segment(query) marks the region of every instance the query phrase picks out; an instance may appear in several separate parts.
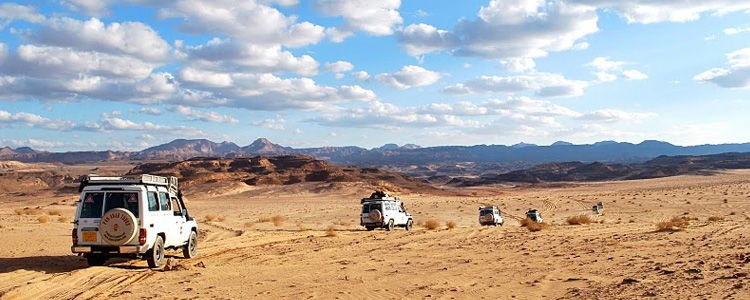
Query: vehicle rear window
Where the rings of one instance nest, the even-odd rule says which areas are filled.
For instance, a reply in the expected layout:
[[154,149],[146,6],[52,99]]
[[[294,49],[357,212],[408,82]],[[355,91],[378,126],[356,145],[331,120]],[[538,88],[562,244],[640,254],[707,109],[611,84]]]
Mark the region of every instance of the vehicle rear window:
[[138,194],[134,192],[107,192],[106,195],[105,208],[104,212],[114,208],[123,208],[127,209],[131,212],[137,217],[139,216],[138,199]]
[[81,210],[80,218],[100,218],[102,214],[102,207],[104,196],[104,192],[92,192],[84,194],[83,202]]
[[363,206],[363,213],[368,213],[372,210],[379,210],[382,212],[381,204],[379,203],[371,203],[371,204]]
[[481,210],[480,213],[480,215],[484,216],[485,215],[489,215],[493,214],[493,210]]
[[148,210],[151,211],[159,211],[159,205],[156,192],[149,192],[147,193],[148,201]]

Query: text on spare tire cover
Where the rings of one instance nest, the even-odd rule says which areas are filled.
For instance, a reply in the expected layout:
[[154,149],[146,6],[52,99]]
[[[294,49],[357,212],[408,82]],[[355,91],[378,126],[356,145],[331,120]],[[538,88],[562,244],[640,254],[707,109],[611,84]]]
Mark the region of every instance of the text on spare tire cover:
[[126,239],[131,238],[130,234],[133,227],[132,221],[130,217],[127,213],[116,210],[114,210],[105,214],[101,220],[100,225],[106,229],[101,231],[107,241],[114,243],[127,242]]

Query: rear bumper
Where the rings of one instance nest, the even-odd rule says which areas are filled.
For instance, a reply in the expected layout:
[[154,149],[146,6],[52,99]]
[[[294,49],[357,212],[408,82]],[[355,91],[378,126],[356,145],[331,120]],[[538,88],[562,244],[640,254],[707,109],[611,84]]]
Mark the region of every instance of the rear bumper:
[[72,253],[81,254],[91,253],[98,254],[110,254],[114,255],[119,254],[142,254],[146,252],[148,246],[72,246],[71,249]]
[[367,227],[383,227],[385,224],[382,222],[370,222],[366,223],[362,222],[361,225]]

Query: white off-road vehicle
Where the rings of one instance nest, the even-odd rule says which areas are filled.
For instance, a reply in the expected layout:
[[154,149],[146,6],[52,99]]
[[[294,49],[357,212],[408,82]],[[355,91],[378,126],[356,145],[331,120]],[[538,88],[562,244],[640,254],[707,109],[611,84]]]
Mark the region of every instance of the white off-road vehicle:
[[413,221],[411,214],[406,211],[402,202],[397,197],[392,197],[382,191],[378,191],[373,193],[370,197],[361,199],[362,208],[361,217],[361,225],[365,227],[368,231],[378,228],[384,228],[389,231],[393,230],[395,226],[404,227],[407,231],[412,229]]
[[90,266],[103,265],[109,257],[145,258],[151,268],[159,267],[164,263],[165,249],[181,249],[185,258],[193,258],[197,252],[197,222],[189,214],[182,198],[182,194],[178,187],[177,177],[164,177],[145,174],[124,177],[90,175],[82,177],[79,190],[81,194],[78,201],[72,234],[72,252],[84,256]]
[[483,206],[479,208],[479,221],[480,225],[491,225],[495,226],[500,225],[502,226],[504,223],[501,212],[496,206]]

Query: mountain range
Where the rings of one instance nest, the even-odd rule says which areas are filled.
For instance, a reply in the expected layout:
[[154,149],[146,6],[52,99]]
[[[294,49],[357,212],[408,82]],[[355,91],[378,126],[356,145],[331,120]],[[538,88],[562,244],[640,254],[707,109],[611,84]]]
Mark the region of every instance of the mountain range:
[[449,175],[499,173],[527,168],[544,163],[577,161],[585,163],[595,162],[612,163],[640,163],[659,156],[706,155],[733,152],[750,152],[750,143],[689,146],[677,146],[666,142],[650,140],[636,144],[624,142],[605,141],[592,144],[578,145],[560,141],[548,146],[542,146],[523,143],[509,146],[501,145],[450,146],[422,147],[411,144],[402,146],[387,144],[381,147],[369,149],[353,146],[335,147],[295,148],[278,145],[264,138],[260,138],[243,147],[231,142],[218,143],[205,139],[177,139],[168,143],[133,152],[105,151],[51,152],[35,150],[27,147],[12,149],[8,147],[0,148],[0,160],[12,160],[24,162],[51,162],[74,163],[119,160],[157,160],[178,161],[198,157],[213,157],[224,158],[305,154],[339,165],[372,166],[419,176]]

